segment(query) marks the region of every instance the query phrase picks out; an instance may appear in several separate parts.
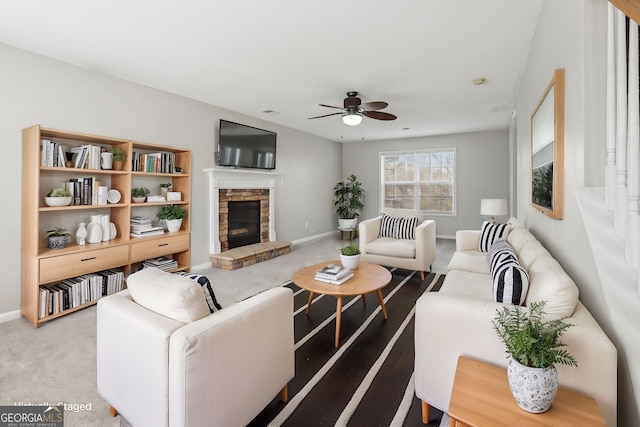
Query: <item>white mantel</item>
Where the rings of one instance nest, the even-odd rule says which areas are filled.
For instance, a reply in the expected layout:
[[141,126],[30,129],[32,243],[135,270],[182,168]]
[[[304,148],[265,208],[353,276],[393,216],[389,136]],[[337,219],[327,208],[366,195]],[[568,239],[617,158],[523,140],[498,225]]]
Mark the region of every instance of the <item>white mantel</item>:
[[276,241],[275,222],[275,185],[279,175],[276,172],[256,170],[246,170],[219,168],[210,168],[202,170],[209,176],[209,214],[210,236],[210,254],[221,254],[221,246],[219,236],[219,189],[269,189],[269,241]]

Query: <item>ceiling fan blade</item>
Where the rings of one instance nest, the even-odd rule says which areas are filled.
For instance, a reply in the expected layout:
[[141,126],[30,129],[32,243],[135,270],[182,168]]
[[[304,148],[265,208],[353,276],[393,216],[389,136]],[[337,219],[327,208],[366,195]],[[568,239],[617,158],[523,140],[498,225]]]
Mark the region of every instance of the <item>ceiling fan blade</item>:
[[343,112],[335,112],[337,113],[333,113],[319,116],[307,118],[310,119],[314,119],[326,117],[337,115],[341,115],[345,113]]
[[363,104],[360,106],[366,110],[371,111],[380,110],[386,108],[389,104],[385,102],[370,102],[368,103]]
[[380,120],[394,120],[397,118],[395,115],[383,112],[373,111],[363,111],[362,114],[363,115],[370,118]]
[[323,104],[318,104],[321,106],[331,108],[343,110],[345,109],[341,107],[337,107],[329,105]]

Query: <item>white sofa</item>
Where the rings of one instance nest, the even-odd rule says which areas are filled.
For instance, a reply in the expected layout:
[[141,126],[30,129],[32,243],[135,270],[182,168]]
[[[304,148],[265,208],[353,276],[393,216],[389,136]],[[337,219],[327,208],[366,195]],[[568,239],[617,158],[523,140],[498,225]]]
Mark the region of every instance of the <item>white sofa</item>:
[[[423,418],[427,419],[430,405],[447,413],[458,357],[464,355],[505,368],[508,362],[504,346],[497,336],[492,321],[503,304],[495,301],[492,290],[492,281],[486,257],[488,253],[478,251],[481,232],[477,230],[463,230],[456,233],[456,251],[450,262],[444,282],[439,292],[427,293],[420,297],[416,305],[415,336],[415,393],[422,400]],[[617,354],[616,349],[589,312],[578,299],[578,288],[558,263],[530,232],[521,226],[515,218],[510,218],[512,226],[506,239],[516,252],[519,263],[529,274],[529,285],[524,304],[528,306],[532,301],[547,300],[545,311],[550,318],[563,318],[574,326],[570,327],[562,338],[567,350],[577,358],[579,368],[557,365],[559,384],[595,397],[608,426],[616,426],[617,392]]]
[[424,272],[430,268],[436,257],[436,223],[432,220],[423,220],[423,214],[421,210],[399,209],[382,209],[382,213],[395,218],[418,218],[418,224],[415,230],[415,239],[409,239],[389,237],[380,237],[382,215],[359,223],[359,248],[361,252],[361,260],[380,265],[420,271],[422,280],[424,280]]
[[109,403],[112,414],[120,413],[135,427],[217,426],[225,427],[246,425],[280,393],[286,401],[287,382],[294,376],[293,295],[291,290],[283,287],[271,289],[210,314],[200,284],[190,279],[153,269],[144,269],[128,277],[127,284],[129,289],[100,300],[97,309],[97,384],[100,395]]

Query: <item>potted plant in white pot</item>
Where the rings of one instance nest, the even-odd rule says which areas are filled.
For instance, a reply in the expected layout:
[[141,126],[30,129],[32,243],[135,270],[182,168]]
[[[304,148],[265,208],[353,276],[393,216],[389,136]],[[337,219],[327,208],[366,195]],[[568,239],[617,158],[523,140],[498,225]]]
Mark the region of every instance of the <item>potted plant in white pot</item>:
[[61,249],[66,247],[69,242],[71,233],[65,229],[61,227],[56,227],[53,229],[46,231],[45,236],[48,242],[48,246],[52,249]]
[[72,197],[70,193],[68,193],[65,189],[61,188],[55,188],[48,192],[44,199],[47,206],[56,207],[62,206],[66,206],[70,205],[72,201]]
[[172,232],[179,231],[182,223],[182,219],[186,216],[186,211],[182,207],[175,205],[164,205],[160,210],[158,214],[158,218],[165,221],[167,226],[167,231]]
[[511,390],[518,405],[527,412],[540,413],[547,411],[556,395],[558,385],[556,363],[577,367],[577,360],[562,347],[567,346],[559,340],[565,331],[572,326],[561,319],[543,320],[546,301],[539,301],[530,303],[528,313],[519,306],[509,306],[497,311],[498,315],[493,321],[494,327],[506,347],[506,351],[511,357],[507,370],[508,379]]
[[135,187],[137,188],[133,188],[131,192],[133,201],[136,203],[141,203],[145,201],[146,197],[150,192],[147,188],[143,187]]
[[340,259],[342,264],[345,268],[352,269],[358,269],[360,261],[361,253],[358,247],[352,243],[340,249]]
[[351,175],[345,180],[338,182],[334,188],[334,203],[338,217],[340,230],[353,230],[355,228],[359,214],[359,210],[363,208],[363,203],[365,192],[360,182],[358,182],[355,175]]

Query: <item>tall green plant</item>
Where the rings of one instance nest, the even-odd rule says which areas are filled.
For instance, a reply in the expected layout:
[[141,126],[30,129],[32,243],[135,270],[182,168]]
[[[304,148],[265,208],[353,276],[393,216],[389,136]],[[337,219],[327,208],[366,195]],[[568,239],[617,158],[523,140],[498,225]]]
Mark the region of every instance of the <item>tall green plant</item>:
[[363,208],[364,204],[363,203],[365,192],[360,182],[358,182],[355,175],[351,175],[345,180],[338,182],[334,188],[334,203],[338,217],[341,219],[353,219],[360,215],[358,211]]
[[493,322],[494,327],[506,348],[506,352],[514,359],[523,365],[536,368],[548,368],[558,363],[571,366],[577,366],[577,361],[572,355],[562,348],[567,345],[560,341],[560,338],[571,325],[566,323],[561,319],[543,321],[544,309],[547,301],[540,301],[530,303],[528,314],[518,306],[505,307],[497,311],[498,315]]

